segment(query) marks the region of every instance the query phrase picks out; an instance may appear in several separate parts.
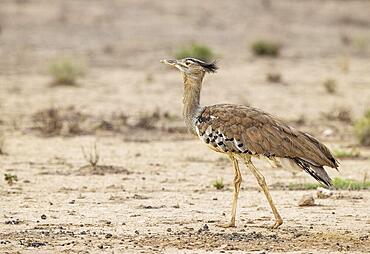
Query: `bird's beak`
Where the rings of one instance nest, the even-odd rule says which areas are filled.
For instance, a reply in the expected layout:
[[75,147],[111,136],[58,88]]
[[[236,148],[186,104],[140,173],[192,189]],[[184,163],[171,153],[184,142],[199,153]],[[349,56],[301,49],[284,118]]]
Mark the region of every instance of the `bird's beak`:
[[159,62],[172,66],[173,66],[177,68],[181,71],[185,72],[187,68],[187,66],[186,66],[177,60],[168,59],[164,59]]

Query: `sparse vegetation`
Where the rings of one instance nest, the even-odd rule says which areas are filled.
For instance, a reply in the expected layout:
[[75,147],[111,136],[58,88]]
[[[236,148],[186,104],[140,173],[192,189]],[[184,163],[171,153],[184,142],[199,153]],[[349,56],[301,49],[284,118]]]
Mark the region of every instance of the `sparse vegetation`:
[[79,112],[73,107],[61,108],[57,108],[53,107],[45,110],[40,111],[33,115],[33,120],[35,125],[34,129],[38,130],[44,135],[49,136],[53,136],[60,135],[65,136],[87,134],[86,129],[81,126],[87,118],[88,116]]
[[337,83],[335,79],[328,79],[324,81],[323,85],[324,87],[326,92],[330,94],[335,94],[337,91]]
[[189,46],[180,49],[176,52],[175,57],[178,59],[180,59],[188,57],[192,57],[208,62],[212,61],[214,57],[214,54],[211,48],[210,48],[206,45],[202,44],[194,43]]
[[370,146],[370,108],[364,115],[361,119],[357,120],[354,127],[355,133],[361,145]]
[[[333,179],[332,184],[335,190],[361,190],[370,189],[370,181],[367,181],[366,177],[365,176],[363,181],[352,180],[350,179],[345,179],[338,177],[337,177]],[[286,187],[290,190],[311,190],[319,188],[317,187],[322,187],[322,185],[318,183],[306,183],[302,184],[290,184]]]
[[77,79],[83,76],[85,72],[84,69],[80,63],[77,63],[70,59],[65,58],[61,59],[58,59],[51,63],[49,67],[49,72],[53,79],[53,84],[56,85],[60,85],[73,86],[77,84]]
[[334,149],[333,152],[334,156],[340,159],[348,159],[359,158],[361,156],[359,151],[354,149],[349,150],[339,149]]
[[281,47],[281,45],[275,42],[264,40],[259,40],[252,43],[251,48],[252,51],[254,55],[259,56],[265,56],[276,57],[279,55]]
[[151,113],[143,113],[138,116],[137,121],[134,125],[135,128],[139,128],[149,130],[154,129],[157,122],[160,120],[161,116],[160,112],[157,110]]
[[5,173],[4,175],[4,179],[8,184],[9,185],[13,185],[14,183],[18,181],[18,179],[17,175],[13,175],[9,173]]
[[83,155],[89,166],[94,170],[95,170],[98,165],[100,159],[100,155],[98,150],[97,147],[96,143],[94,143],[94,146],[90,149],[89,153],[86,153],[84,147],[81,148],[82,150]]
[[292,183],[287,186],[288,190],[310,190],[317,189],[315,188],[322,186],[318,183]]
[[224,187],[223,178],[219,178],[221,179],[218,179],[212,182],[212,186],[216,188],[218,190],[223,189]]
[[33,128],[31,129],[38,131],[41,135],[48,136],[66,136],[87,135],[96,133],[98,131],[122,133],[131,129],[153,130],[155,129],[166,132],[174,132],[175,128],[157,124],[161,121],[167,124],[180,119],[177,116],[173,115],[166,111],[164,112],[157,110],[150,112],[143,112],[137,115],[128,116],[123,112],[109,114],[98,116],[83,113],[78,111],[74,106],[59,108],[53,107],[38,111],[32,116],[33,124]]
[[366,181],[366,177],[364,180],[365,181],[359,181],[348,179],[343,179],[338,177],[333,179],[333,185],[336,189],[341,190],[361,190],[370,189],[370,181]]
[[330,121],[338,121],[346,123],[352,123],[352,113],[350,109],[339,107],[340,108],[335,108],[328,112],[322,113],[322,116],[326,119]]

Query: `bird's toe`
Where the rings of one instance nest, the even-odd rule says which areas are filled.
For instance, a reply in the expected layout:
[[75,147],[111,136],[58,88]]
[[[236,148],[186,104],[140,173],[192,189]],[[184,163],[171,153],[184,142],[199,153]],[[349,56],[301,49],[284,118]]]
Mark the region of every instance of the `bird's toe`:
[[281,219],[276,220],[275,222],[271,227],[272,229],[276,229],[281,225],[283,224],[283,220]]

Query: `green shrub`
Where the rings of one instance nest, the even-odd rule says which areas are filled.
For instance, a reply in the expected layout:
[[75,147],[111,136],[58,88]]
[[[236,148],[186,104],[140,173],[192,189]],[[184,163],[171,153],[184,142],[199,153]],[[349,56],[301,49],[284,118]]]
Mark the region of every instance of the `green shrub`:
[[334,149],[333,152],[334,156],[340,159],[344,159],[359,158],[361,156],[359,151],[358,151],[354,149],[348,150],[338,149]]
[[192,57],[206,62],[210,62],[214,58],[214,54],[212,50],[207,46],[202,44],[194,43],[189,46],[179,49],[175,54],[176,59],[180,59],[188,57]]
[[370,146],[370,109],[369,109],[362,118],[356,121],[354,128],[355,133],[361,145]]
[[70,59],[65,58],[63,59],[59,59],[50,64],[49,68],[49,72],[53,79],[53,84],[56,85],[65,85],[72,86],[76,85],[76,80],[84,75],[84,69],[80,63],[75,62]]
[[213,187],[214,187],[218,190],[223,189],[224,187],[223,178],[219,178],[221,179],[218,179],[212,182]]
[[9,185],[13,185],[14,183],[18,181],[18,179],[17,175],[13,175],[9,173],[5,173],[4,175],[4,179],[8,184]]
[[281,47],[281,45],[275,42],[272,42],[263,40],[259,40],[251,44],[251,49],[254,55],[259,56],[265,56],[276,57],[279,55]]
[[336,93],[337,89],[337,83],[335,79],[328,79],[324,81],[323,85],[327,93],[332,94]]

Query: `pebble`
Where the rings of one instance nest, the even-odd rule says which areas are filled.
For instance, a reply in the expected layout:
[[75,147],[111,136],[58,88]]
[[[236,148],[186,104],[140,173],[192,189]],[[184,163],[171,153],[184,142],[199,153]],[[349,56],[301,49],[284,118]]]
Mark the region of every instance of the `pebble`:
[[317,190],[316,194],[319,199],[325,199],[331,197],[333,195],[333,191],[320,187],[318,187]]
[[303,196],[299,202],[298,205],[301,206],[315,206],[315,204],[314,199],[312,195],[303,195]]

